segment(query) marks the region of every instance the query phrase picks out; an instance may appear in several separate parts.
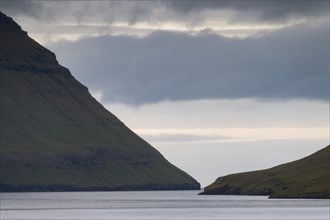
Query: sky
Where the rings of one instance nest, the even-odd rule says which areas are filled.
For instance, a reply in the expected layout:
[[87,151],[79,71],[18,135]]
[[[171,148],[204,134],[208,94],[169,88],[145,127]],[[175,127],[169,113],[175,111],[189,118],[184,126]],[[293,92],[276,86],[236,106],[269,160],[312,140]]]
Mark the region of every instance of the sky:
[[233,173],[267,168],[304,157],[329,144],[329,1],[307,0],[296,1],[292,0],[273,1],[269,0],[249,1],[187,1],[13,1],[1,0],[1,11],[14,18],[31,37],[55,53],[60,64],[69,68],[74,77],[89,88],[90,93],[129,127],[162,153],[168,160],[197,179],[203,187],[214,181],[217,177]]

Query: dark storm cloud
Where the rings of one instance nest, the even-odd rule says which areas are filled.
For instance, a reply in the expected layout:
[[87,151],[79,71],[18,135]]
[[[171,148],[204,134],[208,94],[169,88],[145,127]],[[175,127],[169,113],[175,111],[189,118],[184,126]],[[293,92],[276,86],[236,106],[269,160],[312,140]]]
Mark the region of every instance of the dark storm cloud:
[[50,20],[60,22],[64,21],[69,22],[97,21],[102,22],[125,21],[131,23],[138,21],[149,22],[176,21],[190,22],[197,17],[200,22],[207,18],[204,16],[198,16],[198,14],[206,10],[227,9],[237,12],[230,20],[237,22],[255,21],[258,20],[263,22],[268,21],[282,21],[289,18],[302,17],[307,18],[324,16],[328,16],[329,12],[329,1],[325,0],[291,0],[283,1],[279,0],[233,1],[227,1],[223,0],[219,1],[212,0],[188,1],[183,0],[177,1],[172,1],[168,0],[164,1],[39,1],[9,0],[1,0],[1,9],[10,16],[23,15],[46,21]]
[[136,38],[124,36],[107,36],[85,39],[74,42],[63,42],[52,46],[60,62],[69,68],[73,74],[93,91],[103,91],[103,102],[121,102],[135,104],[141,104],[169,100],[226,99],[252,98],[263,99],[278,99],[282,100],[299,98],[329,101],[329,25],[301,25],[269,33],[259,38],[232,39],[206,33],[194,36],[182,33],[166,32],[156,32],[143,38]]

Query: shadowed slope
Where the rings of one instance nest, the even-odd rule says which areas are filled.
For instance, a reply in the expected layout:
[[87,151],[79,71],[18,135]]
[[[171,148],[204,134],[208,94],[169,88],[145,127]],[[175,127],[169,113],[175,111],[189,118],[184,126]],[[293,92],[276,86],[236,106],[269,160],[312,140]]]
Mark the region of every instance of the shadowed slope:
[[74,79],[69,70],[59,65],[54,54],[30,38],[12,19],[1,13],[1,143],[1,191],[46,191],[69,190],[140,190],[199,189],[200,185],[190,176],[171,164],[155,149],[125,126],[120,120],[108,111],[90,95],[87,88]]
[[270,198],[330,198],[330,145],[309,156],[302,159],[264,170],[234,174],[218,178],[215,182],[205,188],[203,194],[236,195],[270,195]]

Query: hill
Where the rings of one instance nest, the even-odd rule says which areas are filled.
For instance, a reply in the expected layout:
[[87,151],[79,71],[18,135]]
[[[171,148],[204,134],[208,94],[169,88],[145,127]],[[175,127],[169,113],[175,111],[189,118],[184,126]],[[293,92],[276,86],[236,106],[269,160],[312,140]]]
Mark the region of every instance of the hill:
[[170,163],[154,148],[128,128],[115,116],[107,110],[91,96],[86,87],[78,82],[71,74],[68,69],[58,64],[54,53],[43,47],[31,38],[12,19],[1,13],[1,102],[1,152],[0,156],[1,174],[0,183],[1,191],[67,191],[90,190],[159,190],[200,189],[200,184],[187,174]]
[[234,174],[218,178],[215,182],[205,188],[201,194],[208,195],[216,194],[219,195],[268,195],[272,198],[330,198],[330,145],[309,156],[299,160],[268,169],[257,171]]

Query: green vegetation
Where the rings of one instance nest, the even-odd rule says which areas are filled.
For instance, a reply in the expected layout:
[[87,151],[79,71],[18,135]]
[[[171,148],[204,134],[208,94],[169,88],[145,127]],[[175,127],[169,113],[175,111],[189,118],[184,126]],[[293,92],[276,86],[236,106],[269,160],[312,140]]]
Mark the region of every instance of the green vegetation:
[[115,116],[108,111],[90,95],[87,88],[74,79],[68,70],[58,64],[54,54],[31,39],[12,19],[1,13],[1,159],[1,177],[0,181],[1,191],[54,191],[77,190],[141,190],[200,189],[199,183],[187,174],[171,164],[155,149],[129,129]]
[[226,194],[237,195],[268,195],[272,198],[330,198],[330,146],[328,146],[305,158],[268,169],[258,171],[234,174],[218,178],[215,182],[205,188],[203,194],[218,194],[222,195]]

